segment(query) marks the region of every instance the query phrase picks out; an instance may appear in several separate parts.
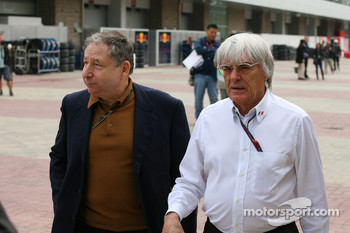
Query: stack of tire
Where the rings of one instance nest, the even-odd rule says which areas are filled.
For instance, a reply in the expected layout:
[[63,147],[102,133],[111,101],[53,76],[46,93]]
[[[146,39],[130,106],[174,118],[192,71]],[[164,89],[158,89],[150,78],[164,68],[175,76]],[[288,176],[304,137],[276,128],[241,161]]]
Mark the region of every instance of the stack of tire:
[[292,46],[288,46],[288,50],[289,52],[288,56],[288,60],[295,60],[296,58],[296,48]]
[[272,47],[272,51],[273,55],[276,60],[288,60],[289,54],[289,50],[287,45],[273,45]]
[[48,72],[53,71],[58,71],[58,70],[60,66],[60,62],[57,56],[57,53],[59,49],[59,44],[57,40],[52,38],[39,38],[37,39],[31,39],[28,44],[28,49],[32,50],[33,51],[38,51],[39,54],[40,52],[40,64],[38,67],[38,59],[35,57],[31,57],[30,60],[30,68],[32,73]]
[[74,71],[75,67],[75,53],[74,44],[71,42],[61,42],[60,45],[60,71],[63,72],[69,72]]
[[144,66],[144,44],[139,42],[135,42],[137,43],[134,43],[134,52],[136,56],[135,62],[136,62],[135,66],[137,67],[135,68],[143,68]]

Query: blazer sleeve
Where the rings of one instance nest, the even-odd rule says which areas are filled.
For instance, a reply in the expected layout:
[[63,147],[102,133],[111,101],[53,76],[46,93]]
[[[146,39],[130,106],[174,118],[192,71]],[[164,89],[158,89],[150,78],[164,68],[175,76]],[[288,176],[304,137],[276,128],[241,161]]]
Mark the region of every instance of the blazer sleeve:
[[58,194],[63,182],[64,177],[66,173],[67,167],[66,140],[67,129],[66,122],[65,105],[67,97],[65,97],[62,102],[62,105],[60,109],[62,114],[61,115],[58,132],[55,140],[55,144],[53,145],[49,154],[50,158],[51,158],[50,163],[50,179],[52,191],[52,195],[54,207],[54,211],[56,209]]
[[[185,110],[183,103],[179,100],[176,108],[176,112],[174,115],[172,126],[172,139],[171,144],[173,157],[172,155],[172,186],[175,185],[176,178],[180,176],[179,167],[187,148],[188,143],[190,138],[190,134],[186,115]],[[196,233],[197,223],[197,207],[190,215],[183,219],[182,219],[181,223],[185,233]]]
[[3,233],[17,233],[17,231],[13,225],[10,221],[3,207],[0,202],[0,232]]
[[171,160],[171,171],[172,187],[175,183],[175,179],[180,176],[179,167],[187,148],[188,143],[190,138],[190,133],[187,119],[183,103],[179,100],[176,107],[175,114],[173,115],[171,133],[171,155],[172,153]]

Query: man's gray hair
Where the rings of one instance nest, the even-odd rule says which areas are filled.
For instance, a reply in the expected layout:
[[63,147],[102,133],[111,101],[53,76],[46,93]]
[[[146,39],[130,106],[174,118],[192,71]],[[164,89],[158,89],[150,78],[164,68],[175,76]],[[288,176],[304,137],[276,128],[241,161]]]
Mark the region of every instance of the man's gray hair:
[[126,60],[130,62],[130,69],[129,74],[133,73],[134,62],[133,53],[133,46],[132,44],[125,35],[117,31],[104,31],[102,32],[93,34],[87,38],[86,37],[85,44],[86,48],[88,45],[92,43],[97,44],[102,44],[100,43],[106,44],[109,48],[108,55],[114,59],[116,63],[116,67],[117,67]]
[[261,64],[264,73],[268,79],[266,82],[266,87],[271,88],[272,81],[272,77],[274,72],[274,59],[270,49],[266,42],[259,35],[251,33],[239,33],[227,38],[225,41],[224,41],[216,52],[217,60],[218,65],[230,62],[238,65],[244,62],[258,63]]

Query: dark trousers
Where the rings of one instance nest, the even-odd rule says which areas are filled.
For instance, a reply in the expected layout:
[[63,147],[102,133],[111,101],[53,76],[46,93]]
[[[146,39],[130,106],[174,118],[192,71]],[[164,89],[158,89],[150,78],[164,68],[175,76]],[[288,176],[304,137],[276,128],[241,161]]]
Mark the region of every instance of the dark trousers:
[[321,72],[322,78],[323,80],[324,78],[324,74],[322,64],[322,60],[319,60],[319,59],[315,61],[315,65],[316,69],[317,81],[319,78],[318,67],[319,67]]
[[[270,231],[266,232],[267,233],[299,233],[299,232],[295,223],[296,222],[292,222],[292,223],[278,227]],[[208,217],[207,220],[205,224],[204,231],[203,233],[223,233],[215,227],[210,221]]]
[[76,225],[76,227],[74,233],[148,233],[148,230],[131,231],[123,232],[117,232],[100,229],[92,227],[86,224],[81,222],[77,222]]
[[308,77],[307,73],[308,59],[308,58],[303,59],[306,61],[304,61],[305,67],[304,75],[306,79]]

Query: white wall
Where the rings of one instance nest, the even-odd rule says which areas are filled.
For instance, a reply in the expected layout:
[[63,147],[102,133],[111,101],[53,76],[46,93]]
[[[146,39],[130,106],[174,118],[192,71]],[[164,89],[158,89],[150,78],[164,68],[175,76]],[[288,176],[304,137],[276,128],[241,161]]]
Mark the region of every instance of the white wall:
[[28,26],[14,25],[8,25],[0,24],[0,31],[4,31],[4,40],[16,40],[38,38],[53,38],[57,40],[59,42],[67,42],[68,40],[68,28],[65,26],[34,26],[26,25]]
[[231,2],[240,3],[245,5],[249,5],[274,9],[291,12],[297,12],[302,14],[319,16],[333,18],[343,20],[350,21],[350,6],[340,4],[322,0],[263,0],[265,1],[259,0],[226,0],[227,2]]

